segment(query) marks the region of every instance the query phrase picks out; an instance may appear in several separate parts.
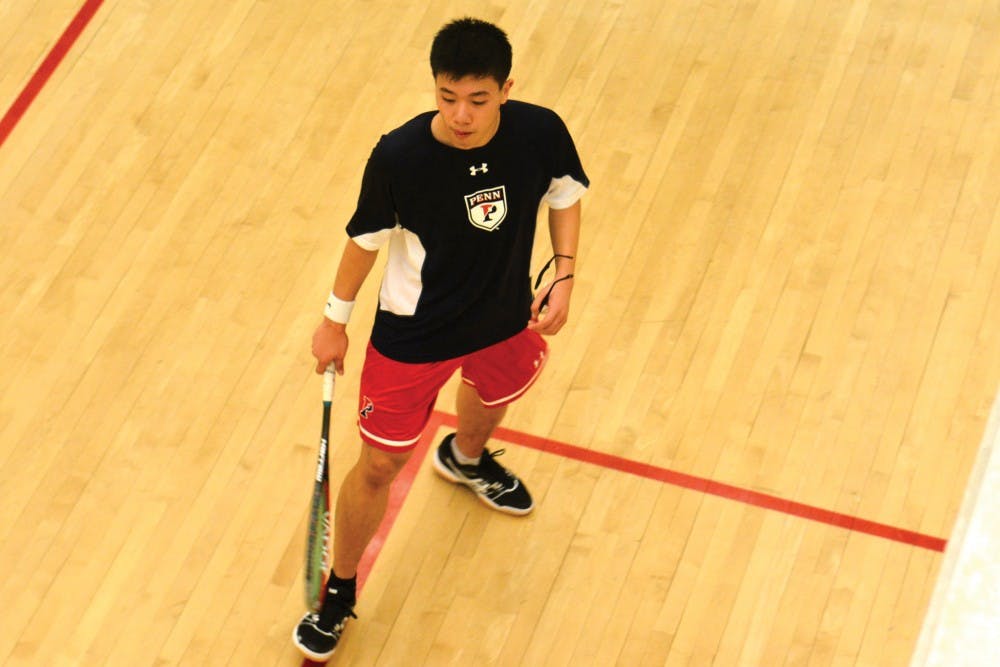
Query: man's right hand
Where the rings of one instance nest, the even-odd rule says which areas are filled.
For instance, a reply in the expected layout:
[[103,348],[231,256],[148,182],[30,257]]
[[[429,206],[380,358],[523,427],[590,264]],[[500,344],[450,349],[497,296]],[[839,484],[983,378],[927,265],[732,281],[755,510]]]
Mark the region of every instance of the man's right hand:
[[312,342],[312,354],[317,359],[316,374],[323,374],[332,363],[338,375],[344,375],[344,361],[349,343],[345,325],[334,322],[324,317],[314,332]]

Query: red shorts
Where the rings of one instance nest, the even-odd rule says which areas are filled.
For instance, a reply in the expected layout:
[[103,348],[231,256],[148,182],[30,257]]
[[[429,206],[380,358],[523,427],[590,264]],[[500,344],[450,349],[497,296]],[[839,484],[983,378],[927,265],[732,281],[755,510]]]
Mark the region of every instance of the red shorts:
[[501,407],[514,401],[530,387],[541,372],[547,353],[547,345],[539,334],[526,329],[511,338],[470,354],[440,362],[420,363],[405,363],[392,360],[382,355],[369,343],[360,383],[359,418],[358,423],[361,436],[365,442],[380,449],[396,452],[407,451],[415,447],[429,419],[440,390],[458,368],[462,370],[462,380],[476,390],[483,404],[488,407]]

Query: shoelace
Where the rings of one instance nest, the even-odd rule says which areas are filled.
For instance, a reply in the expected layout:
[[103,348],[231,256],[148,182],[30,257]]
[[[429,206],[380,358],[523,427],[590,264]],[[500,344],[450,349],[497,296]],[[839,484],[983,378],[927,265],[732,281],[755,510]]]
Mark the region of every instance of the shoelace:
[[488,456],[481,458],[480,466],[488,465],[488,467],[495,471],[502,473],[509,478],[513,478],[515,476],[495,459],[505,453],[505,449],[501,449],[491,452],[488,450],[484,451]]
[[[320,613],[316,619],[316,625],[321,629],[339,633],[342,630],[347,618],[357,618],[353,611],[353,605],[347,605],[335,596],[328,601],[325,601]],[[334,622],[339,619],[339,623]]]

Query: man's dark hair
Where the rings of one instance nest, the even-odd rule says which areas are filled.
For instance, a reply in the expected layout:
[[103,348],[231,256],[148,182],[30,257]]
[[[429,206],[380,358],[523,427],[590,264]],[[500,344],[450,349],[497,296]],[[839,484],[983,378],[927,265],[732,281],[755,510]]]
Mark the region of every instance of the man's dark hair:
[[443,74],[449,78],[457,80],[470,75],[478,78],[491,77],[501,86],[507,81],[512,63],[512,49],[506,34],[498,27],[488,22],[472,18],[462,18],[450,22],[438,32],[433,41],[430,54],[430,62],[433,75]]

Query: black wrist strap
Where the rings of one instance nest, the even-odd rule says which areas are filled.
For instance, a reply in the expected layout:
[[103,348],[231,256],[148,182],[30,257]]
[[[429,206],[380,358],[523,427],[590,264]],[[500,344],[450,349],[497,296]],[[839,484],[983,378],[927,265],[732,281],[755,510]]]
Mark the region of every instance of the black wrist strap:
[[[534,285],[534,289],[537,290],[541,284],[543,277],[554,261],[558,258],[571,259],[575,259],[575,257],[573,256],[561,254],[554,254],[552,258],[550,258],[539,272]],[[557,279],[556,283],[560,280],[564,280],[573,276],[571,275]]]
[[554,287],[560,282],[573,278],[575,274],[567,274],[567,275],[557,279],[553,281],[546,293],[540,305],[540,309],[544,309],[548,304],[549,298]]

